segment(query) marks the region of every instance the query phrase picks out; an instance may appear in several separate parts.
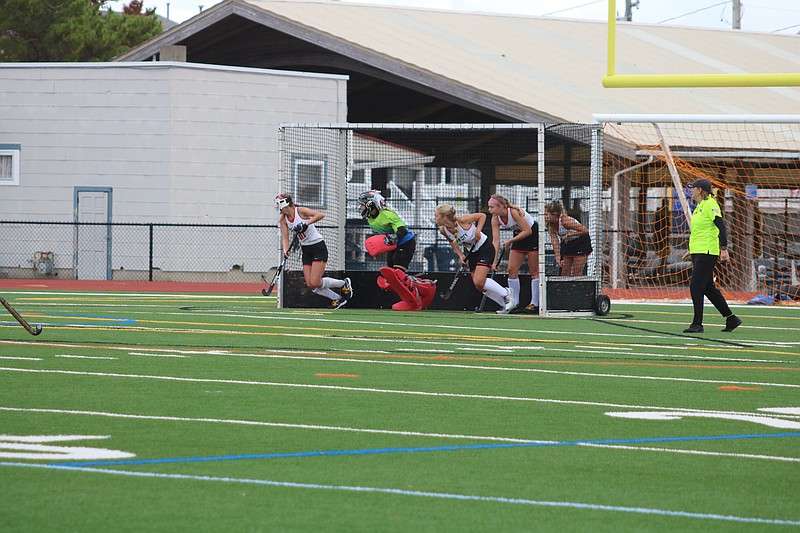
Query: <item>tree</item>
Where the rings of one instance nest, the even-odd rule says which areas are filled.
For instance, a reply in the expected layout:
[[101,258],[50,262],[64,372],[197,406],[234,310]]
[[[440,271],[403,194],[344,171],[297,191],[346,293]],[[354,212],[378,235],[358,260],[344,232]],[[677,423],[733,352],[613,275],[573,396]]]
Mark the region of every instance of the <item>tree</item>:
[[161,32],[162,28],[160,21],[155,17],[155,10],[148,10],[141,15],[141,1],[133,0],[126,8],[131,14],[121,14],[102,9],[109,0],[3,0],[0,4],[0,61],[13,62],[107,61]]

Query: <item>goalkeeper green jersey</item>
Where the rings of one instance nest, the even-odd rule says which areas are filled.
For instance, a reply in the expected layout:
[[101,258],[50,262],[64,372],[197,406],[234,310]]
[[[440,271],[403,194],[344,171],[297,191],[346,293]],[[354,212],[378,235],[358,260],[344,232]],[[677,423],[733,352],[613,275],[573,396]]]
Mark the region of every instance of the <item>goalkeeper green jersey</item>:
[[415,237],[413,233],[407,228],[405,223],[395,212],[388,209],[382,209],[375,218],[367,218],[367,221],[373,231],[377,234],[395,234],[400,227],[406,227],[408,233],[396,244],[401,245]]

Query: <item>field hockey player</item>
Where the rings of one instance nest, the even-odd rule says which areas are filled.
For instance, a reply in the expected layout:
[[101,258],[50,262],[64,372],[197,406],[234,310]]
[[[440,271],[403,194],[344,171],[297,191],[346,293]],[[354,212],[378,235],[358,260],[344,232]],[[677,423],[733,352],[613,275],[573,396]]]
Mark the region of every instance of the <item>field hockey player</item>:
[[[538,306],[540,291],[539,268],[539,227],[533,216],[520,207],[511,204],[508,199],[498,194],[493,194],[488,201],[488,210],[492,217],[492,234],[494,247],[499,248],[500,229],[512,229],[512,238],[506,240],[503,246],[509,251],[508,268],[508,286],[513,292],[515,300],[514,307],[519,304],[520,286],[518,275],[522,263],[526,258],[531,276],[531,299],[524,311],[531,314],[539,314]],[[498,260],[492,268],[496,271],[499,255]]]
[[[314,293],[330,300],[329,309],[339,309],[354,295],[350,278],[342,280],[323,276],[328,261],[328,249],[322,236],[314,224],[324,218],[323,214],[312,209],[296,206],[288,193],[276,195],[275,202],[276,206],[280,213],[279,223],[285,258],[290,253],[289,236],[290,232],[298,237],[301,247],[304,279],[308,288]],[[332,289],[341,289],[339,294]]]
[[482,231],[484,225],[486,221],[486,213],[476,213],[457,216],[454,208],[450,205],[442,204],[437,206],[434,216],[434,221],[439,227],[439,231],[450,243],[457,255],[461,264],[468,263],[474,287],[501,306],[497,314],[507,314],[514,306],[513,290],[502,287],[499,283],[488,277],[496,254],[494,245]]

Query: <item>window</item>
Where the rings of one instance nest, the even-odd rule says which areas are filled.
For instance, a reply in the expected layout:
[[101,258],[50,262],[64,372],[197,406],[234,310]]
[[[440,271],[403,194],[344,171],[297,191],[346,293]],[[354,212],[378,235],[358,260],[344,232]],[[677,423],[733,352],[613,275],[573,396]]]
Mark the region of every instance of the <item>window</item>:
[[363,184],[366,182],[365,177],[367,172],[363,169],[357,169],[352,171],[351,176],[350,183],[354,183]]
[[325,203],[326,161],[320,160],[301,158],[296,158],[293,162],[293,190],[295,197],[295,202],[301,205],[305,205],[316,208],[323,208]]
[[19,185],[19,172],[20,144],[0,144],[0,185]]

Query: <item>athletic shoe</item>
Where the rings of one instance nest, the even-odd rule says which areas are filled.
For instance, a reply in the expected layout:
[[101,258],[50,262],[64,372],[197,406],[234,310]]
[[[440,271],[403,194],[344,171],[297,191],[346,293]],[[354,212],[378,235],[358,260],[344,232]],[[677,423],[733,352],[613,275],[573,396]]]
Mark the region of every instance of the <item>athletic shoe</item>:
[[332,300],[330,304],[329,308],[333,310],[340,308],[347,304],[347,300],[343,298],[342,299],[336,300]]
[[529,314],[533,314],[538,315],[539,313],[539,308],[533,304],[528,304],[525,308],[525,312]]
[[682,331],[685,333],[703,333],[704,329],[702,325],[691,324],[688,328],[687,328]]
[[515,306],[513,294],[513,290],[510,286],[507,290],[507,293],[504,299],[505,303],[504,307],[496,312],[498,314],[508,314]]
[[742,324],[742,320],[735,315],[732,315],[726,318],[726,327],[721,331],[726,332],[731,332],[735,329]]
[[352,298],[354,294],[352,287],[351,279],[348,277],[344,279],[345,284],[341,289],[342,296],[348,300]]

